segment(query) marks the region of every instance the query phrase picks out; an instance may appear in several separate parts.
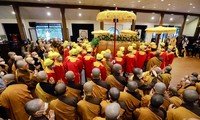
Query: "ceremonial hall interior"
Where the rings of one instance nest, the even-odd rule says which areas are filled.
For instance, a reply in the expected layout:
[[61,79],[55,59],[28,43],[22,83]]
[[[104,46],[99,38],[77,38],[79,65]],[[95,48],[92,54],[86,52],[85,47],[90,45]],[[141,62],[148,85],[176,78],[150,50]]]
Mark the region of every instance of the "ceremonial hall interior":
[[200,120],[200,0],[0,0],[0,120]]

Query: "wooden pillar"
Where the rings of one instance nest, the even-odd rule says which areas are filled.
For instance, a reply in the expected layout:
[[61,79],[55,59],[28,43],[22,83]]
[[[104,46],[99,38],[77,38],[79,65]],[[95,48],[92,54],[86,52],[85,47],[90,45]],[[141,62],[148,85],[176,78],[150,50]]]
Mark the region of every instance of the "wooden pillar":
[[13,5],[13,9],[15,13],[16,18],[19,30],[22,42],[23,41],[27,40],[26,39],[25,31],[22,21],[20,13],[19,6]]
[[187,15],[184,15],[184,19],[182,24],[181,27],[180,32],[178,38],[178,43],[182,42],[181,41],[182,36],[185,25],[187,19]]
[[200,32],[200,17],[197,19],[199,19],[198,22],[195,32],[194,37],[194,39],[198,39]]
[[[135,28],[136,20],[132,20],[132,24],[131,29],[133,31],[135,31]],[[135,14],[137,14],[136,11]]]
[[[100,30],[104,30],[104,22],[100,22]],[[101,13],[103,10],[100,10]]]
[[[161,13],[160,22],[159,21],[159,26],[162,26],[163,24],[164,17],[164,13]],[[160,35],[162,34],[158,34],[156,42],[157,47],[159,45]]]
[[66,40],[69,40],[69,37],[66,23],[65,12],[65,8],[60,8],[62,20],[62,30],[64,42]]

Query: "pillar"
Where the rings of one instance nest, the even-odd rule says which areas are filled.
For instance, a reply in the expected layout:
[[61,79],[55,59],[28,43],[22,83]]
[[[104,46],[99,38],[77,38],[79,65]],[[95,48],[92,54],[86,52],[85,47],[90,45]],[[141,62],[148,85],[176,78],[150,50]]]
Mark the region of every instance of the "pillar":
[[66,23],[65,12],[65,8],[60,8],[62,21],[62,27],[63,39],[65,40],[69,40],[69,36]]
[[[100,22],[100,30],[104,30],[104,22]],[[103,10],[100,10],[101,13]]]
[[185,25],[187,19],[187,15],[184,15],[184,19],[182,24],[181,27],[180,32],[178,38],[178,43],[182,42],[181,41],[182,36]]
[[200,18],[199,16],[198,24],[197,24],[194,36],[194,39],[198,39],[200,32]]
[[[159,21],[159,26],[162,26],[163,24],[164,17],[164,13],[161,13],[160,22]],[[157,47],[159,45],[160,35],[162,34],[158,34],[156,42]]]
[[[136,20],[132,20],[132,24],[131,29],[133,31],[135,31],[135,28]],[[136,11],[135,14],[137,14]]]

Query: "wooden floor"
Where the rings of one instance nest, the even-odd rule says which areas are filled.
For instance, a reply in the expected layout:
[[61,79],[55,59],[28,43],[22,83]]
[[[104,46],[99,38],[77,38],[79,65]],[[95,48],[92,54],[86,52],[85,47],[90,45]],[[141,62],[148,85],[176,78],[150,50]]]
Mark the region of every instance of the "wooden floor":
[[184,58],[175,58],[172,65],[172,80],[170,84],[170,86],[176,86],[178,82],[179,83],[181,79],[182,78],[186,75],[190,75],[192,72],[196,72],[200,74],[200,60],[199,58],[195,58],[188,57]]

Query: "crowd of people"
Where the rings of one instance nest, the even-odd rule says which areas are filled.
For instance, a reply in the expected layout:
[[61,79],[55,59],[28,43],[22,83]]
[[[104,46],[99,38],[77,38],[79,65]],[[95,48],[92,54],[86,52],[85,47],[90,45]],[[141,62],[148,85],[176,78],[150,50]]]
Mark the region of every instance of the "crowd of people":
[[31,45],[26,46],[25,51],[22,55],[18,55],[14,52],[9,52],[8,55],[11,58],[7,61],[0,57],[0,118],[4,119],[19,120],[86,120],[132,120],[136,119],[141,120],[166,120],[200,119],[200,75],[194,71],[191,75],[185,76],[176,87],[170,86],[172,65],[174,57],[173,46],[160,43],[159,47],[154,43],[140,43],[140,45],[133,43],[127,48],[121,46],[116,53],[116,56],[112,56],[112,51],[108,49],[100,53],[96,53],[96,48],[89,43],[88,40],[82,40],[77,43],[65,41],[64,44],[60,41],[55,40],[47,42],[41,40]]

